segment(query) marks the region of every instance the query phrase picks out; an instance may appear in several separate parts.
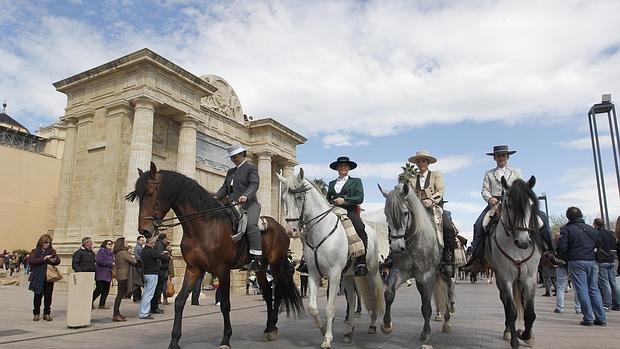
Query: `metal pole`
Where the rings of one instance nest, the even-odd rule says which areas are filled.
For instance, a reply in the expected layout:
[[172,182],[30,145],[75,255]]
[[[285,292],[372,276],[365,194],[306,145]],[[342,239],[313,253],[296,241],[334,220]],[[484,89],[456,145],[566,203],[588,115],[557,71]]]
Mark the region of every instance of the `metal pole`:
[[594,135],[592,123],[594,116],[592,108],[588,114],[588,118],[591,138],[594,164],[597,186],[597,190],[600,212],[602,218],[603,214],[603,207],[601,194],[600,189],[601,189],[600,184],[600,178],[599,174],[596,153],[597,153],[594,139]]
[[[612,117],[610,112],[607,113],[608,117],[610,132],[610,136],[612,141],[612,145],[614,160],[616,174],[617,184],[620,184],[620,174],[618,160],[618,155],[616,139],[614,136],[614,133],[617,137],[618,132],[617,127],[615,130],[612,123]],[[620,195],[620,185],[618,186],[619,192],[619,197]]]
[[607,201],[603,167],[602,165],[601,152],[598,134],[598,130],[596,120],[596,114],[594,114],[592,120],[593,118],[594,133],[595,137],[594,139],[596,143],[598,163],[600,175],[601,187],[601,191],[603,200],[604,214],[602,218],[605,223],[606,228],[609,229],[609,217]]
[[[616,115],[615,106],[616,105],[612,104],[611,113],[612,111],[613,118],[613,122],[615,126],[615,130],[616,142],[620,152],[620,132],[618,128],[618,124]],[[620,174],[617,166],[616,168],[616,172],[618,189],[620,195]],[[614,156],[616,159],[616,155],[614,152]]]

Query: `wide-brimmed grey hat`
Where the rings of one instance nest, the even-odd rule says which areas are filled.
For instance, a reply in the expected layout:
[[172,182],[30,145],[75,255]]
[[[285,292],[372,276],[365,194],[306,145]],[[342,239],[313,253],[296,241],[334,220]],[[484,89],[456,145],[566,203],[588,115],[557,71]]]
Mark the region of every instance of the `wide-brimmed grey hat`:
[[500,154],[505,153],[509,155],[516,153],[516,151],[514,150],[509,150],[509,147],[506,145],[497,145],[493,147],[493,152],[489,153],[488,153],[485,155],[493,156],[496,154]]
[[329,165],[331,169],[335,170],[339,170],[336,168],[341,164],[345,164],[349,165],[351,171],[357,167],[357,164],[349,159],[349,157],[342,156],[337,158],[337,160],[333,162]]
[[428,160],[429,164],[437,163],[437,159],[431,155],[428,151],[424,150],[421,150],[416,152],[416,154],[408,159],[409,162],[414,163],[418,160],[423,159],[424,159]]
[[228,148],[227,149],[227,156],[223,156],[226,157],[231,157],[235,155],[243,152],[247,150],[240,145],[239,144],[235,144]]

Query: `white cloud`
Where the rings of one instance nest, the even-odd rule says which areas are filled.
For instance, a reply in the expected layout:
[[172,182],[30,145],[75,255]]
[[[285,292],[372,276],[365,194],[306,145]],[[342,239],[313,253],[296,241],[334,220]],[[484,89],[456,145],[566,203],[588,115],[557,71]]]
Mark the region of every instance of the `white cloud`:
[[[592,149],[592,142],[590,137],[581,138],[569,141],[557,143],[563,148],[579,150]],[[609,134],[603,135],[599,133],[599,144],[601,149],[612,149],[612,144],[611,139]]]
[[332,133],[323,137],[324,148],[328,148],[340,146],[351,146],[355,147],[360,146],[366,146],[370,144],[369,140],[364,139],[358,140],[352,140],[353,136],[351,134],[337,133]]
[[[362,178],[374,178],[395,180],[402,171],[402,166],[404,166],[404,162],[394,162],[372,163],[359,162],[357,168],[350,175]],[[437,164],[431,165],[434,170],[442,171],[444,174],[454,172],[471,165],[473,158],[468,155],[452,155],[439,158]],[[298,173],[300,167],[304,169],[305,175],[310,178],[335,178],[337,175],[335,171],[329,168],[328,164],[301,164],[295,169],[295,173]]]
[[[34,6],[9,6],[2,18],[8,19],[15,32],[6,35],[2,57],[0,90],[7,98],[15,116],[38,119],[34,123],[51,121],[63,112],[66,97],[54,91],[50,84],[143,47],[149,47],[197,75],[216,73],[229,81],[236,90],[247,114],[273,117],[307,136],[341,133],[382,136],[429,124],[493,120],[511,122],[533,119],[549,122],[568,119],[593,103],[593,94],[603,91],[617,95],[620,78],[620,55],[616,50],[620,35],[615,17],[620,10],[620,1],[585,2],[575,0],[442,2],[440,7],[424,1],[361,2],[353,1],[327,2],[196,2],[184,8],[174,7],[187,2],[168,0],[161,6],[155,3],[148,13],[160,13],[159,34],[147,25],[148,19],[130,16],[110,5],[101,5],[97,23],[90,23],[79,13],[73,18],[64,17]],[[326,146],[359,145],[348,139],[338,143],[326,136]]]

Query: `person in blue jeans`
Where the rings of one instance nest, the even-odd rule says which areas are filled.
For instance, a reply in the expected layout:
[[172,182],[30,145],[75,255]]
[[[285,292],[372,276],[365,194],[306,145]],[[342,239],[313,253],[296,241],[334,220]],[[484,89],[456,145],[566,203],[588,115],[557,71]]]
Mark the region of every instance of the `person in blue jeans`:
[[[558,266],[555,271],[556,271],[557,281],[556,303],[554,311],[556,313],[564,313],[565,309],[565,297],[566,289],[568,285],[569,278],[569,274],[568,265]],[[575,291],[574,296],[575,313],[581,313],[581,306],[576,292]]]
[[584,222],[583,215],[580,209],[576,207],[569,207],[566,212],[568,223],[560,229],[560,236],[557,248],[558,252],[568,261],[569,269],[574,285],[574,289],[577,294],[581,307],[583,318],[580,324],[584,326],[606,326],[606,316],[598,286],[598,265],[595,259],[594,249],[600,240],[599,236],[599,232]]
[[596,218],[593,223],[594,228],[599,232],[600,238],[600,248],[608,254],[608,258],[602,260],[598,259],[599,273],[598,285],[601,292],[602,300],[606,311],[615,310],[620,310],[618,302],[619,290],[616,283],[616,273],[614,261],[616,252],[615,250],[617,242],[613,232],[604,229],[604,224],[602,218]]
[[170,257],[166,252],[160,252],[154,249],[156,241],[154,238],[150,238],[142,250],[141,255],[143,263],[144,273],[144,288],[138,314],[140,319],[154,319],[150,313],[151,307],[151,301],[153,298],[157,284],[162,260],[163,261],[167,261]]

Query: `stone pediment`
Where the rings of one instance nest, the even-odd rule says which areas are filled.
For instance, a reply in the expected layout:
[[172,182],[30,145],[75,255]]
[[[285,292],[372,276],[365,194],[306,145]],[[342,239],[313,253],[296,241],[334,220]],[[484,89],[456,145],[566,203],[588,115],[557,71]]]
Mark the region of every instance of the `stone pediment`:
[[232,119],[240,123],[244,123],[243,112],[240,101],[233,88],[222,78],[216,75],[209,74],[199,77],[218,89],[214,94],[203,98],[202,97],[201,104],[207,108]]

